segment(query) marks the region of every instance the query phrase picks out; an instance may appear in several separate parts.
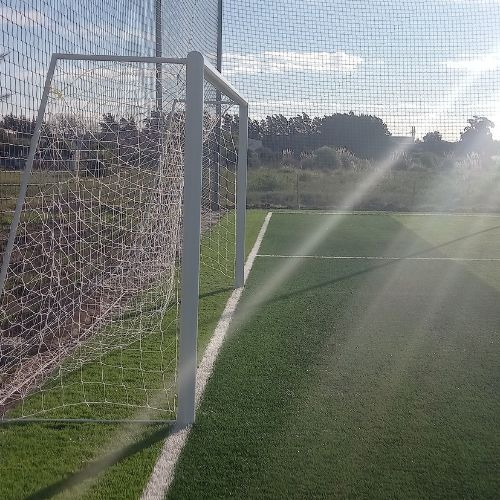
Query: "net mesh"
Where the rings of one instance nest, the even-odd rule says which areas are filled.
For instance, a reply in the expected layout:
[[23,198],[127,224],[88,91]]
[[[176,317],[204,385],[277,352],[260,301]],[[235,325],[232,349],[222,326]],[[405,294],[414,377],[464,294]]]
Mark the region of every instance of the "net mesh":
[[[28,189],[0,304],[2,335],[0,339],[0,409],[3,415],[12,408],[9,417],[49,416],[71,418],[119,418],[127,414],[106,410],[107,405],[142,408],[175,416],[180,260],[182,241],[182,208],[185,106],[185,66],[162,64],[160,80],[158,65],[143,63],[103,63],[61,60],[56,66]],[[202,280],[202,287],[212,289],[220,279],[234,278],[235,212],[235,171],[237,156],[234,130],[220,130],[221,116],[233,120],[234,105],[207,83],[205,91],[202,220],[202,264],[213,273]],[[20,184],[20,172],[8,173],[13,201]],[[14,207],[12,203],[1,215],[11,219]]]
[[[184,108],[184,72],[171,67],[134,64],[58,63],[13,255],[0,308],[0,416],[4,417],[39,416],[74,418],[131,418],[130,407],[158,409],[168,416],[175,416],[175,395],[179,251],[181,243],[180,198],[182,179]],[[215,65],[217,61],[218,2],[214,0],[89,0],[5,1],[0,8],[0,250],[4,251],[51,55],[57,53],[184,57],[192,50],[199,50]],[[222,252],[232,243],[215,241],[223,236],[232,240],[230,206],[224,194],[203,207],[203,230],[212,247],[203,242],[204,261],[230,274],[231,255]],[[211,130],[220,122],[221,108],[211,108],[205,112],[205,138],[204,179],[215,169],[216,153],[223,157],[225,150]],[[229,285],[215,273],[202,281],[205,292]],[[218,186],[220,176],[203,182],[210,191],[224,193]],[[102,403],[115,403],[115,411]]]
[[238,126],[237,106],[210,85],[205,90],[207,104],[205,104],[206,113],[216,119],[216,126],[211,128],[204,145],[204,155],[202,197],[202,219],[205,223],[206,230],[201,256],[202,264],[210,268],[216,274],[227,277],[235,277],[235,242],[233,236],[236,232],[236,185]]

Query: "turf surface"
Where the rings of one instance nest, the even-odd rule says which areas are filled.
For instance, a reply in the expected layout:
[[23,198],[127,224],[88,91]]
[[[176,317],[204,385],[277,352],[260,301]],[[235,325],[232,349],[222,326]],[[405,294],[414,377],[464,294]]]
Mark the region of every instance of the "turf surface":
[[[238,326],[225,343],[209,384],[193,431],[181,458],[168,498],[499,498],[500,490],[500,262],[441,260],[351,260],[293,259],[258,257],[243,295]],[[437,217],[365,215],[347,216],[273,214],[260,254],[294,255],[319,233],[322,241],[309,253],[317,255],[482,258],[500,258],[500,219],[484,217]],[[288,266],[287,278],[275,288],[283,266]],[[251,307],[259,295],[262,301],[257,307]]]
[[[122,499],[139,497],[149,477],[163,442],[169,430],[167,426],[135,426],[100,424],[44,424],[0,425],[0,499],[39,498],[113,498]],[[232,279],[215,271],[213,266],[202,265],[201,284],[199,354],[203,353],[232,289]],[[265,217],[265,211],[250,211],[247,218],[247,254],[255,240]],[[219,248],[210,249],[208,244],[205,249],[206,261],[213,263]],[[110,409],[110,415],[117,416],[116,410]],[[119,417],[128,417],[120,409]]]

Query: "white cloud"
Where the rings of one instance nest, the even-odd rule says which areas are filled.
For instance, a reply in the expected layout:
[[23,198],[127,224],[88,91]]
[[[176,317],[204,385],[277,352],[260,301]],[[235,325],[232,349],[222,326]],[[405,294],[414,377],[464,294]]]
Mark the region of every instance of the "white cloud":
[[112,27],[98,22],[91,23],[91,22],[80,23],[72,22],[68,27],[74,31],[83,34],[89,38],[95,37],[105,39],[110,39],[110,35],[120,38],[121,40],[134,41],[138,40],[143,43],[155,41],[154,34],[137,27],[130,27],[123,25],[116,25]]
[[262,119],[269,115],[278,114],[282,114],[286,116],[292,116],[302,112],[306,112],[313,117],[325,114],[326,110],[330,105],[319,99],[316,100],[303,98],[304,99],[296,99],[292,98],[284,99],[268,99],[263,98],[251,100],[252,119]]
[[48,24],[50,21],[48,17],[42,12],[31,9],[23,11],[19,11],[8,7],[0,7],[0,24],[4,24],[8,23],[15,24],[22,27],[36,25],[42,26]]
[[477,73],[494,70],[500,68],[500,54],[496,53],[491,54],[485,54],[477,57],[457,59],[447,60],[444,64],[447,68],[471,72],[477,72]]
[[224,56],[224,73],[228,75],[234,75],[238,74],[247,75],[254,75],[262,73],[266,73],[281,74],[287,72],[295,72],[300,71],[314,73],[347,73],[357,70],[364,62],[363,58],[342,51],[332,52],[275,51],[267,51],[260,53],[243,54],[227,53]]

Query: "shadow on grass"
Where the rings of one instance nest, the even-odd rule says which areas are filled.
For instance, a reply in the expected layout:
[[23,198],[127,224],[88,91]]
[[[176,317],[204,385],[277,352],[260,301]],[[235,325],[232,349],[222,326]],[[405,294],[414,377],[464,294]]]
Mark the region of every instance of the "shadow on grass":
[[469,234],[444,243],[415,252],[402,257],[391,260],[348,274],[304,288],[285,294],[277,296],[268,302],[274,302],[294,297],[303,293],[318,289],[327,286],[347,280],[351,278],[387,267],[413,257],[418,257],[431,251],[440,249],[452,244],[498,229],[500,229],[500,225],[495,226]]
[[200,294],[199,297],[200,299],[224,293],[231,292],[234,290],[234,287],[223,287],[225,288],[220,288],[212,291]]
[[[151,305],[150,307],[146,307],[136,311],[130,311],[123,314],[122,318],[123,320],[136,319],[141,315],[145,313],[149,313],[157,311],[159,312],[161,309],[160,305]],[[231,292],[235,289],[232,287],[224,287],[208,292],[199,295],[200,299],[204,298],[218,295],[224,293]],[[167,309],[169,309],[175,302],[168,303]]]
[[82,469],[72,474],[65,478],[45,487],[26,497],[26,500],[37,500],[46,499],[70,490],[82,483],[86,480],[98,476],[108,468],[115,465],[125,459],[165,439],[169,434],[173,427],[169,426],[157,430],[141,440],[125,447],[117,452],[113,452],[91,462]]

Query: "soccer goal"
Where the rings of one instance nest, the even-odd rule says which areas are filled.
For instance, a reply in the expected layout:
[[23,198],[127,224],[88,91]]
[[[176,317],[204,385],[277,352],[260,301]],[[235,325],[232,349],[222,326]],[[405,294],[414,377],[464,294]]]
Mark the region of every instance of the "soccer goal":
[[4,203],[1,214],[5,237],[0,278],[0,422],[27,420],[115,421],[176,421],[184,425],[194,422],[200,275],[206,269],[204,280],[216,279],[243,286],[248,120],[247,101],[197,52],[191,52],[186,59],[143,57],[54,54],[50,64],[24,173],[9,173],[10,202]]

